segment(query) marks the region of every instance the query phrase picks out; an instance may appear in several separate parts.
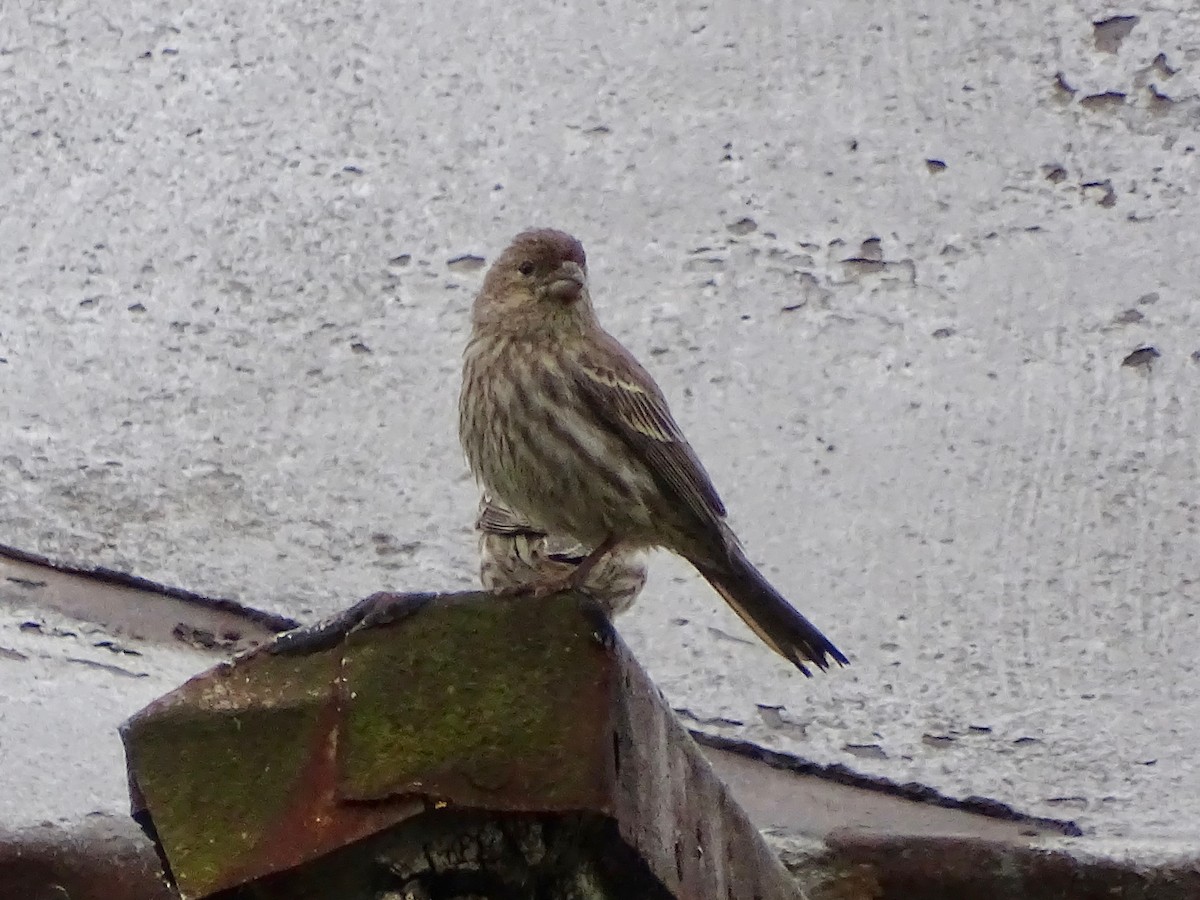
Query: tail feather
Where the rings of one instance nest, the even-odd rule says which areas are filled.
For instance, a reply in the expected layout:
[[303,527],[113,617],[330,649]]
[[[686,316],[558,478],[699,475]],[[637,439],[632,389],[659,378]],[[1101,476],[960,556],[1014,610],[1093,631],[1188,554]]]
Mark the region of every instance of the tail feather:
[[832,661],[848,666],[849,661],[843,653],[777,591],[767,581],[739,550],[734,550],[727,566],[718,567],[693,561],[696,568],[755,633],[770,647],[799,668],[806,676],[811,675],[805,663],[810,662],[823,670],[828,669]]

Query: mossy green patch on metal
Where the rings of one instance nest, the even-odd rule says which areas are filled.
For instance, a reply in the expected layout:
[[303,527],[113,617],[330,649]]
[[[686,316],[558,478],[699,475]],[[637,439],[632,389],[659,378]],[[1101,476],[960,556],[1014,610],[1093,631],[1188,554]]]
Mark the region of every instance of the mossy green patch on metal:
[[602,802],[606,780],[603,731],[608,711],[609,660],[596,641],[588,620],[573,597],[560,596],[503,600],[491,597],[433,604],[393,627],[358,631],[346,640],[342,690],[344,709],[340,772],[345,796],[372,801],[402,793],[420,793],[496,809],[572,809]]
[[286,809],[298,778],[315,746],[317,718],[332,689],[331,676],[335,670],[330,657],[286,658],[258,655],[234,667],[188,684],[157,709],[153,706],[128,722],[124,733],[130,765],[180,889],[185,896],[203,894],[224,880],[227,872],[243,865]]

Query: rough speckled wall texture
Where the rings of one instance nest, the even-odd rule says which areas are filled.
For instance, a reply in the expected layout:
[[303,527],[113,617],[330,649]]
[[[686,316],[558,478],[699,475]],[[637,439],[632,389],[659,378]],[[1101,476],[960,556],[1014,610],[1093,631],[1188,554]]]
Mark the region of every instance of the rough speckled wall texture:
[[378,588],[461,588],[473,582],[473,493],[453,435],[459,356],[480,264],[527,224],[564,226],[585,240],[604,322],[652,367],[727,500],[752,556],[855,661],[853,668],[807,682],[756,644],[710,590],[673,560],[657,559],[645,602],[621,627],[677,708],[705,728],[896,779],[997,798],[1124,842],[1200,836],[1196,659],[1199,285],[1200,11],[1178,0],[1148,8],[1071,3],[639,3],[294,3],[6,3],[0,32],[0,543],[138,574],[311,618]]

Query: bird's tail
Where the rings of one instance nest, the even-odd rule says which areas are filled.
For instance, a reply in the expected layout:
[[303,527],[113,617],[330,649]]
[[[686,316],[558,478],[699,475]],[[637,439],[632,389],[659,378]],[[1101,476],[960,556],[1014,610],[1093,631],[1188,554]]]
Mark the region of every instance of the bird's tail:
[[829,668],[831,659],[844,666],[850,662],[841,651],[783,597],[746,558],[740,549],[736,548],[729,555],[728,564],[720,567],[692,562],[697,569],[756,634],[771,648],[798,667],[806,676],[811,674],[804,663],[810,662],[823,670]]

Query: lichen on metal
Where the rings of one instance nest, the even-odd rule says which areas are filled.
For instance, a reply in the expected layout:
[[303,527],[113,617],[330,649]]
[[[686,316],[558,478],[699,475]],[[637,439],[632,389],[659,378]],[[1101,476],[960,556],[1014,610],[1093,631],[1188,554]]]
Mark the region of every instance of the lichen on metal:
[[405,623],[404,640],[381,639],[373,629],[351,633],[347,639],[341,680],[344,738],[339,747],[343,794],[349,798],[372,801],[406,791],[471,800],[483,809],[588,809],[603,801],[607,768],[594,734],[580,724],[601,723],[609,704],[608,659],[575,603],[554,598],[526,598],[515,602],[434,604]]
[[[776,900],[791,896],[791,882],[595,605],[573,594],[505,599],[485,594],[377,595],[318,627],[282,637],[277,642],[199,676],[132,718],[123,729],[135,810],[156,834],[170,871],[186,899],[244,885],[258,897],[290,897],[295,883],[330,885],[305,897],[358,897],[344,886],[368,880],[383,858],[425,860],[437,845],[486,851],[495,829],[533,842],[503,859],[528,868],[528,877],[563,887],[546,896],[597,896],[623,896],[604,887],[634,878],[649,886],[638,897],[756,896]],[[537,861],[541,845],[579,848],[573,856]]]
[[333,669],[328,660],[317,658],[282,658],[255,654],[253,664],[216,667],[134,716],[122,729],[132,781],[153,814],[155,828],[181,887],[218,882],[229,865],[250,855],[286,810],[316,739],[320,707],[327,702]]

